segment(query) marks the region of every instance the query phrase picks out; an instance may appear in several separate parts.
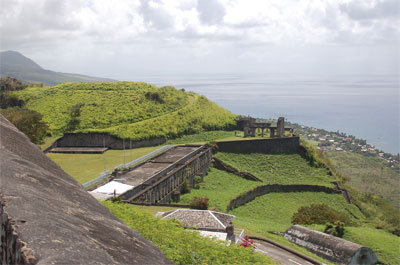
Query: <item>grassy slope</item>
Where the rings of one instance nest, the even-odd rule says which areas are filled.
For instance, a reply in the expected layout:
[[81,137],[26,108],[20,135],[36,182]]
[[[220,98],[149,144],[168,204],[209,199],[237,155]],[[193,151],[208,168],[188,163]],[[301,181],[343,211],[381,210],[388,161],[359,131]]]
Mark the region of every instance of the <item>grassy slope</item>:
[[230,165],[242,171],[246,171],[252,173],[266,183],[263,184],[308,184],[323,185],[331,187],[330,183],[334,179],[327,174],[326,170],[322,168],[318,168],[310,167],[308,162],[302,158],[299,154],[268,154],[254,153],[244,154],[232,153],[218,152],[215,156],[221,159]]
[[398,192],[400,180],[400,173],[395,170],[384,165],[382,161],[376,157],[367,157],[360,154],[345,152],[326,152],[326,154],[336,169],[342,174],[349,177],[349,184],[353,187],[362,191],[379,195],[386,199],[394,205],[400,207],[399,203],[400,201],[400,193]]
[[[98,176],[102,172],[104,171],[104,158],[103,154],[64,154],[48,153],[47,155],[55,162],[65,171],[73,177],[80,183],[84,183]],[[106,160],[106,169],[112,172],[115,166],[124,163],[124,150],[110,150],[104,153]],[[147,147],[134,149],[125,151],[125,155],[126,163],[130,161],[138,158],[150,152],[160,148],[160,146],[155,146],[153,147]]]
[[236,175],[220,170],[214,168],[210,168],[210,170],[204,179],[204,182],[200,184],[200,189],[194,189],[189,193],[181,196],[181,202],[189,204],[194,197],[205,197],[209,198],[209,205],[220,211],[224,212],[226,210],[227,206],[231,199],[238,195],[247,191],[261,184],[257,182],[244,179]]
[[[245,228],[248,234],[264,236],[282,243],[309,255],[314,256],[303,249],[288,242],[283,237],[269,233],[275,231],[284,232],[291,224],[291,217],[298,208],[315,203],[324,203],[335,209],[347,213],[355,226],[364,224],[370,226],[362,213],[353,204],[347,204],[342,195],[336,194],[327,194],[319,192],[305,192],[295,193],[273,193],[259,197],[245,205],[237,208],[229,212],[237,216],[233,223],[238,227]],[[250,172],[270,183],[301,183],[325,185],[330,186],[331,177],[325,169],[310,167],[307,161],[297,155],[238,154],[218,152],[216,156],[241,170]],[[212,168],[199,190],[194,189],[191,193],[182,196],[183,202],[188,202],[194,197],[210,197],[210,206],[223,211],[230,200],[251,187],[262,184],[242,179],[237,176]],[[400,239],[382,230],[377,230],[370,227],[347,227],[347,232],[345,238],[352,241],[372,248],[380,260],[389,264],[398,264],[399,247]],[[385,239],[387,247],[382,247],[376,242],[380,242]]]
[[67,83],[51,87],[35,88],[29,88],[14,93],[19,97],[28,101],[27,107],[41,113],[53,133],[64,131],[70,119],[70,107],[79,104],[85,104],[80,108],[79,125],[75,131],[88,132],[106,132],[120,137],[138,140],[159,137],[173,138],[185,134],[197,133],[206,130],[214,130],[227,128],[234,123],[235,116],[202,96],[177,90],[172,87],[165,87],[159,88],[152,85],[140,82],[109,82],[105,83]]
[[138,210],[138,208],[125,204],[112,203],[108,201],[103,203],[111,212],[129,226],[142,234],[146,238],[153,242],[170,260],[176,264],[273,264],[273,262],[266,257],[254,252],[247,248],[232,246],[227,246],[215,240],[208,239],[204,238],[197,233],[194,233],[184,229],[177,223],[173,221],[161,220],[148,213]]

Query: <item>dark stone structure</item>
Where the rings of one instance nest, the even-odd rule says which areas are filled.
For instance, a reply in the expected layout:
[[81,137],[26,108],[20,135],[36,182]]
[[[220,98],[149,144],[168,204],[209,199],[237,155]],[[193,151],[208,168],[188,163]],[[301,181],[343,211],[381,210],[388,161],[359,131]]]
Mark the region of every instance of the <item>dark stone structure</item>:
[[376,256],[371,249],[343,239],[317,231],[298,225],[294,225],[285,232],[284,237],[290,241],[305,248],[319,256],[337,264],[360,265],[369,265],[376,264],[378,261]]
[[149,160],[130,169],[123,173],[118,175],[118,179],[124,179],[124,183],[135,187],[120,195],[123,201],[128,202],[144,202],[149,204],[162,203],[167,203],[172,199],[176,202],[179,197],[175,195],[179,190],[182,184],[186,181],[192,188],[195,184],[195,176],[201,176],[202,179],[211,163],[212,156],[212,152],[210,147],[206,145],[202,146],[187,145],[185,146],[177,146]]
[[[285,127],[284,122],[284,117],[279,117],[278,121],[270,119],[261,119],[249,117],[239,117],[236,121],[238,130],[244,130],[244,136],[246,137],[250,136],[255,138],[257,130],[263,138],[265,129],[265,133],[270,132],[270,138],[279,137],[284,137],[285,130],[288,131],[292,131],[292,128],[288,126]],[[277,131],[277,136],[276,134]]]
[[294,153],[298,152],[300,141],[299,137],[286,137],[282,138],[258,139],[251,140],[231,141],[222,141],[216,143],[218,151],[229,152],[236,152],[240,153],[251,152],[272,153],[270,154],[279,153]]
[[256,187],[253,189],[243,194],[242,194],[231,200],[227,207],[227,211],[231,210],[247,203],[253,200],[257,197],[273,192],[302,192],[306,191],[317,192],[323,192],[331,194],[340,194],[341,192],[335,189],[323,186],[314,185],[296,184],[289,185],[273,184],[265,185]]
[[62,137],[57,140],[51,147],[45,150],[45,152],[57,147],[69,148],[72,147],[105,147],[111,149],[119,149],[119,150],[160,145],[161,144],[165,143],[166,139],[164,138],[156,138],[145,140],[135,141],[127,139],[122,139],[115,136],[104,133],[65,133]]
[[43,153],[36,145],[30,143],[29,139],[0,114],[0,159],[1,163],[0,188],[0,204],[1,226],[0,254],[2,264],[173,264],[152,243],[124,224],[82,188],[82,186],[47,157]]

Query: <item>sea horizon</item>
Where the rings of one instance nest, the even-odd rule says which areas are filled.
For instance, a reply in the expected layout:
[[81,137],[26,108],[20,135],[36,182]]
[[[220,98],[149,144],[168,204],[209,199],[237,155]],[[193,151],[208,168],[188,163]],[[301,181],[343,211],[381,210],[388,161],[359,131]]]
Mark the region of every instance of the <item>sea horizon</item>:
[[331,131],[338,131],[364,139],[370,144],[385,152],[395,154],[400,153],[399,132],[399,76],[394,74],[358,75],[288,74],[274,74],[244,73],[238,74],[226,73],[220,74],[144,75],[137,75],[133,78],[123,78],[126,80],[147,82],[159,86],[165,86],[169,85],[197,93],[205,96],[214,102],[235,114],[263,118],[276,118],[283,116],[289,122]]

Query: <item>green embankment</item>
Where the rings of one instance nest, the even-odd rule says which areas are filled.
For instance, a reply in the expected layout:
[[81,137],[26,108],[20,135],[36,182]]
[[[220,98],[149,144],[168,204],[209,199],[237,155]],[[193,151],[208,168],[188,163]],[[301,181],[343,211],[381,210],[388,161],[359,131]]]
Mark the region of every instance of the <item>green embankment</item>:
[[135,140],[140,140],[161,137],[174,138],[186,134],[198,133],[202,131],[224,129],[228,128],[234,124],[235,115],[224,109],[202,96],[192,93],[182,91],[169,86],[160,88],[141,82],[109,82],[105,83],[66,83],[51,87],[34,87],[15,92],[18,97],[27,101],[26,107],[43,114],[43,119],[49,126],[52,133],[64,132],[70,128],[71,110],[75,107],[78,122],[74,123],[73,132],[105,132],[123,138],[129,138]]
[[166,220],[161,220],[148,213],[142,211],[135,207],[125,204],[113,203],[108,201],[102,203],[117,217],[129,226],[139,232],[146,238],[151,241],[175,264],[274,264],[271,260],[266,257],[247,248],[232,246],[227,246],[220,242],[200,236],[197,232],[191,232],[184,229],[178,222]]
[[399,208],[400,196],[399,190],[400,176],[400,172],[386,166],[383,161],[376,157],[367,157],[360,154],[348,152],[337,152],[334,151],[330,152],[326,152],[327,157],[329,158],[335,168],[343,175],[349,178],[348,182],[352,187],[362,191],[374,194],[381,196]]
[[214,155],[225,162],[241,171],[246,171],[251,173],[263,180],[264,184],[307,184],[328,186],[332,186],[330,182],[334,180],[331,176],[328,175],[326,169],[320,168],[310,167],[309,162],[307,161],[298,154],[273,154],[251,153],[244,154],[236,153],[219,152]]

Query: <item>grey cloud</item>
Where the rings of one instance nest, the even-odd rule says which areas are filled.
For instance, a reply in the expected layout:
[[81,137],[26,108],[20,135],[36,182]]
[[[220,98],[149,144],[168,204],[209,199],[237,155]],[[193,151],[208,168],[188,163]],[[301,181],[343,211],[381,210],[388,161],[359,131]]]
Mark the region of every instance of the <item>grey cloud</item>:
[[357,1],[344,4],[340,5],[340,10],[349,16],[351,19],[356,20],[372,19],[389,18],[400,19],[400,2],[397,0],[386,0],[384,1],[380,1],[376,2],[373,6],[369,6],[365,5],[365,1]]
[[226,12],[224,7],[216,0],[198,0],[197,7],[199,14],[200,21],[204,24],[212,25],[213,24],[218,24],[222,21],[224,16]]
[[152,27],[153,27],[160,30],[164,30],[172,27],[173,25],[173,18],[166,13],[162,8],[158,8],[152,7],[150,6],[148,1],[146,0],[141,0],[140,2],[140,6],[139,11],[143,16],[144,21],[148,24],[150,24],[151,22]]

